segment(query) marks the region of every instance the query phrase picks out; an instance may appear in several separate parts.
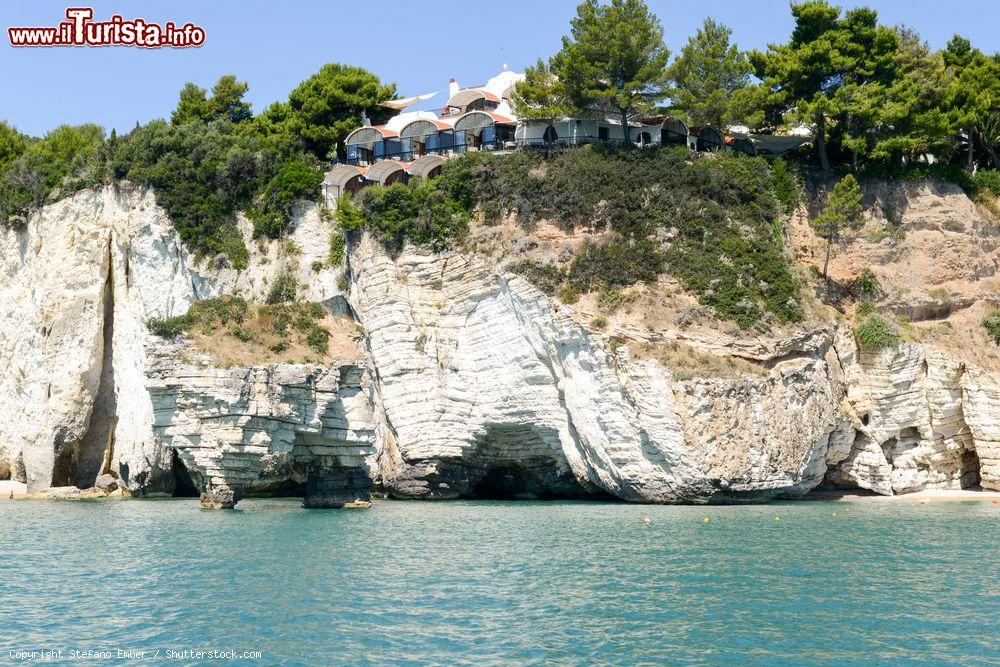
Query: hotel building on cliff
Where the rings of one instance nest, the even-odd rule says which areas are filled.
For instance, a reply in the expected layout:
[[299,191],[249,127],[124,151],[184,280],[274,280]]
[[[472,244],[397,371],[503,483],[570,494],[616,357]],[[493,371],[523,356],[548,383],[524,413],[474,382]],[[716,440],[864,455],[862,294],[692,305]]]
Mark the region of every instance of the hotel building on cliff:
[[[510,103],[514,86],[525,77],[509,70],[505,64],[503,71],[488,80],[484,85],[462,88],[452,78],[447,102],[438,114],[430,111],[403,111],[409,106],[432,97],[437,93],[383,102],[382,106],[400,111],[382,125],[372,125],[366,120],[345,138],[346,159],[326,173],[322,185],[323,195],[329,205],[342,194],[356,191],[368,185],[385,185],[408,181],[410,177],[434,178],[448,158],[469,151],[505,152],[521,149],[556,149],[593,143],[624,145],[626,138],[620,121],[599,113],[583,117],[562,118],[553,122],[518,118]],[[781,155],[812,141],[809,136],[751,135],[745,132],[724,134],[716,128],[689,126],[676,117],[658,116],[630,121],[630,139],[638,146],[677,144],[687,146],[693,151],[710,152],[726,149],[753,155]]]

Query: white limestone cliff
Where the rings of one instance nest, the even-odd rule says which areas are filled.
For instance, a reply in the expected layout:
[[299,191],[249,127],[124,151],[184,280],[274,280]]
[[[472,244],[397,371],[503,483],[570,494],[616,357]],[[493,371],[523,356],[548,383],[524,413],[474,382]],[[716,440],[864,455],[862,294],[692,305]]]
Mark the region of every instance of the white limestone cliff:
[[679,381],[654,361],[631,361],[625,349],[614,351],[522,278],[498,272],[474,257],[456,253],[437,254],[409,245],[393,260],[368,236],[351,248],[352,305],[368,335],[369,357],[390,434],[381,469],[384,486],[394,494],[407,497],[453,497],[500,490],[506,485],[545,495],[601,491],[633,501],[738,500],[802,493],[822,481],[830,433],[839,427],[840,382],[825,356],[830,340],[776,365],[765,379]]
[[940,351],[909,343],[873,351],[860,351],[846,333],[836,340],[840,358],[845,368],[848,400],[860,423],[856,424],[857,434],[849,455],[829,472],[829,477],[834,483],[860,487],[887,495],[930,489],[957,489],[982,484],[983,488],[1000,489],[1000,478],[997,474],[998,398],[1000,379],[972,365],[954,360]]
[[[251,265],[244,271],[190,257],[150,191],[108,188],[83,192],[39,211],[24,228],[0,230],[0,474],[25,481],[33,491],[55,486],[92,486],[100,474],[110,474],[134,494],[172,493],[188,479],[217,506],[230,506],[244,493],[303,487],[316,505],[336,506],[374,491],[407,498],[583,496],[605,494],[634,501],[677,502],[741,501],[800,495],[822,483],[894,494],[930,488],[1000,487],[1000,381],[994,373],[930,347],[909,343],[879,351],[860,351],[844,326],[813,329],[782,339],[751,343],[708,341],[714,354],[734,354],[758,364],[762,372],[733,379],[679,378],[656,361],[633,358],[627,346],[584,329],[565,306],[475,255],[405,246],[395,258],[367,235],[352,239],[348,256],[349,296],[340,292],[341,267],[314,266],[326,259],[332,227],[315,206],[302,206],[293,222],[293,253],[279,243],[248,243]],[[146,331],[148,318],[181,314],[196,300],[228,293],[261,300],[280,271],[296,273],[303,298],[356,317],[365,330],[366,355],[328,368],[304,365],[219,368],[184,342],[167,343]]]
[[[164,211],[156,205],[153,192],[125,187],[82,192],[43,209],[22,228],[0,229],[0,412],[0,457],[9,473],[27,483],[30,490],[67,485],[90,486],[101,472],[113,473],[133,492],[169,492],[173,487],[172,452],[153,431],[154,411],[149,388],[147,348],[163,344],[146,330],[147,319],[182,314],[196,301],[226,293],[260,299],[281,270],[313,275],[311,261],[326,258],[330,236],[315,229],[323,224],[315,207],[304,209],[297,219],[297,231],[293,238],[300,251],[295,257],[282,256],[275,242],[251,253],[250,267],[243,272],[209,262],[196,262],[184,248]],[[334,312],[344,309],[334,278],[308,283],[304,297],[326,303]]]

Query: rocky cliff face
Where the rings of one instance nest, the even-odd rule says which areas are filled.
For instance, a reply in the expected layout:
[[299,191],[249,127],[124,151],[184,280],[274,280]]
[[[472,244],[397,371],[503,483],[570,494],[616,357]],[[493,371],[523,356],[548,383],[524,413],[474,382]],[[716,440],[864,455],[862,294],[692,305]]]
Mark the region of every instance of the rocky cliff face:
[[840,356],[846,372],[847,398],[855,419],[855,437],[847,457],[830,469],[828,476],[832,482],[846,486],[856,486],[887,495],[930,489],[965,488],[979,484],[986,488],[1000,489],[997,465],[997,391],[1000,387],[996,376],[951,358],[940,351],[906,343],[894,348],[867,352],[859,351],[847,335],[838,337]]
[[[204,492],[208,506],[232,506],[244,493],[299,492],[311,506],[338,506],[366,498],[373,491],[406,498],[611,496],[646,502],[741,501],[800,495],[822,483],[894,494],[929,488],[1000,487],[1000,381],[993,372],[937,348],[905,343],[894,349],[860,352],[846,326],[828,325],[781,339],[705,343],[711,354],[739,356],[760,371],[732,379],[680,378],[655,360],[632,357],[628,341],[590,332],[573,318],[573,311],[479,256],[407,246],[395,258],[367,236],[352,240],[345,267],[311,268],[315,260],[325,260],[332,225],[307,206],[296,217],[292,239],[300,252],[289,256],[278,243],[252,247],[250,268],[243,272],[189,257],[150,192],[108,189],[78,195],[42,210],[24,229],[0,231],[0,472],[27,482],[32,491],[55,486],[93,486],[99,475],[111,475],[133,494]],[[283,269],[295,272],[302,286],[301,297],[355,317],[365,330],[364,354],[329,367],[297,364],[220,368],[186,342],[167,343],[146,331],[148,317],[181,314],[196,300],[228,293],[260,300]],[[341,294],[338,276],[347,275],[350,294]]]
[[567,312],[519,277],[496,271],[476,258],[456,253],[435,254],[409,246],[393,260],[367,237],[351,249],[350,268],[353,281],[351,300],[368,336],[369,358],[387,425],[381,469],[383,485],[393,494],[406,497],[458,497],[491,494],[569,495],[600,492],[631,500],[658,502],[756,498],[806,491],[820,481],[826,468],[815,464],[824,458],[830,435],[839,425],[840,382],[826,358],[830,337],[776,365],[765,379],[680,381],[653,361],[631,361],[626,347],[616,349],[578,325]]
[[208,358],[195,356],[195,362],[178,360],[182,354],[177,345],[150,351],[146,386],[154,408],[153,436],[174,451],[175,492],[178,487],[206,491],[205,504],[216,507],[232,507],[244,493],[294,492],[297,486],[305,488],[307,504],[315,507],[338,506],[367,497],[376,473],[374,426],[371,398],[363,367],[354,362],[335,367],[292,365],[222,369],[213,367]]

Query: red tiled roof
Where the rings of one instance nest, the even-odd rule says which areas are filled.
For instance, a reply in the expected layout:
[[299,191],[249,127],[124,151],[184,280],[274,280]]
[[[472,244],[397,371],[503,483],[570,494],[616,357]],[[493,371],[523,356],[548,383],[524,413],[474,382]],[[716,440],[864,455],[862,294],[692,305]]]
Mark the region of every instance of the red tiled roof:
[[372,129],[378,130],[383,136],[383,137],[390,138],[398,136],[398,133],[392,130],[387,129],[385,125],[379,125],[377,126],[371,126],[371,130]]

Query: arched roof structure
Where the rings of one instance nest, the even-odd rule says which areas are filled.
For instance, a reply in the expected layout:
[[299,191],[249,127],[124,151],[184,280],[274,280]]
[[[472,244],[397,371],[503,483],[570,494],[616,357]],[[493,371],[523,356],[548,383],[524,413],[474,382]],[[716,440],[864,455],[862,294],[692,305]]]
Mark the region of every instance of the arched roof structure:
[[735,151],[743,153],[752,156],[756,155],[756,147],[752,139],[745,135],[726,136],[726,144]]
[[395,138],[399,135],[394,131],[388,129],[383,126],[364,126],[353,131],[345,138],[345,145],[349,146],[354,145],[370,145],[381,141],[385,139]]
[[338,164],[330,171],[326,173],[324,180],[325,185],[338,188],[342,191],[354,178],[365,176],[366,170],[357,166],[342,164]]
[[705,126],[700,128],[691,128],[692,133],[697,129],[697,151],[717,151],[722,148],[724,144],[724,140],[721,134],[715,129],[709,126]]
[[661,128],[661,138],[664,143],[686,143],[690,131],[687,125],[679,119],[673,118],[668,118],[663,121]]
[[459,91],[449,99],[446,106],[451,107],[465,108],[470,104],[480,99],[491,102],[500,103],[499,97],[493,93],[476,88],[468,88]]
[[454,127],[455,131],[474,130],[496,124],[513,124],[515,121],[504,116],[484,111],[475,110],[464,113],[455,120]]
[[420,138],[435,134],[441,131],[447,131],[453,129],[450,124],[440,121],[424,119],[417,119],[405,125],[400,129],[399,138]]
[[447,160],[440,155],[428,154],[418,158],[411,163],[408,170],[411,176],[418,176],[425,179],[432,178],[435,174],[435,170],[440,169]]
[[405,173],[406,169],[403,163],[392,160],[380,160],[367,169],[366,179],[372,183],[384,185]]

